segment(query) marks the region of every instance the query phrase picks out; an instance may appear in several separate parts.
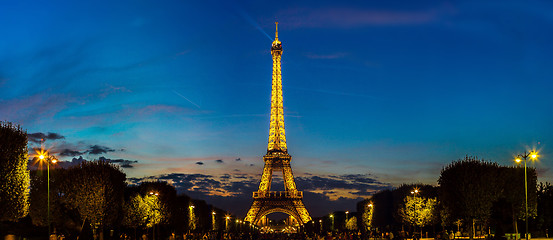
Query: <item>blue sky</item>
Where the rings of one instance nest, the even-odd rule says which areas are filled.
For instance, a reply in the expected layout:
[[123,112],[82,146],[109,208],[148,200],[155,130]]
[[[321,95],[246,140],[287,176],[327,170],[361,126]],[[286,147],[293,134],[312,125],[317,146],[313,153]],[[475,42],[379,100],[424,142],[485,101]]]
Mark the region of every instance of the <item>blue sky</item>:
[[[541,181],[553,181],[551,169],[553,62],[553,3],[546,1],[521,2],[511,1],[386,1],[337,2],[333,1],[282,1],[270,4],[256,1],[89,1],[1,1],[0,7],[0,79],[0,119],[19,123],[30,133],[53,133],[60,137],[48,138],[47,144],[67,160],[106,158],[128,163],[124,169],[127,176],[139,179],[163,176],[182,182],[194,177],[219,181],[220,185],[208,185],[196,191],[216,204],[222,204],[230,185],[240,181],[249,188],[236,188],[228,198],[238,199],[239,192],[254,189],[262,169],[268,134],[272,62],[270,53],[275,21],[279,21],[279,36],[284,48],[282,63],[286,132],[295,176],[304,178],[306,190],[328,204],[310,208],[318,216],[328,205],[340,210],[353,209],[355,201],[383,187],[416,182],[435,184],[443,166],[466,155],[473,155],[505,165],[512,165],[513,156],[528,149],[540,149],[541,161],[535,164]],[[238,204],[235,211],[242,214],[248,206]],[[193,195],[193,188],[183,186],[181,190]]]

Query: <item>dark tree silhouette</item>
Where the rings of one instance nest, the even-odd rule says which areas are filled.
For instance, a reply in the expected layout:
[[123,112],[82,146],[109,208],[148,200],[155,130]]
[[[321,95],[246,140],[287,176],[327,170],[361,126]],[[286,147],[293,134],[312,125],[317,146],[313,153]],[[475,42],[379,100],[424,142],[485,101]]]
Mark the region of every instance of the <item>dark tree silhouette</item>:
[[553,185],[547,183],[541,183],[538,185],[537,198],[537,216],[536,220],[538,229],[544,230],[544,234],[551,236],[553,229]]
[[[443,168],[438,182],[440,185],[440,199],[446,211],[448,216],[455,220],[462,219],[465,223],[472,224],[476,221],[483,223],[488,223],[492,212],[492,204],[497,201],[502,194],[502,185],[499,172],[499,166],[495,163],[482,161],[475,157],[467,157],[463,159],[452,163]],[[469,230],[470,239],[473,238],[474,231],[472,227]]]

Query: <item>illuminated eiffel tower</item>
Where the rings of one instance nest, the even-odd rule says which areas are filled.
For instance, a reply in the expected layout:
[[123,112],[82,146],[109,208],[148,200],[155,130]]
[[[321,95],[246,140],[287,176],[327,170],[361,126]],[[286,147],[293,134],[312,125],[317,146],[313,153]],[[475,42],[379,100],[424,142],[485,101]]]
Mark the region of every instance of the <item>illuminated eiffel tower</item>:
[[[267,152],[263,158],[265,163],[261,180],[258,191],[253,193],[253,203],[247,214],[245,221],[258,225],[263,218],[267,215],[276,212],[280,212],[285,213],[291,216],[299,223],[304,224],[312,220],[302,201],[303,193],[297,190],[290,163],[291,157],[287,151],[284,123],[283,108],[282,86],[281,65],[282,45],[278,38],[278,23],[277,21],[275,39],[272,44],[271,51],[273,63],[271,103],[270,125],[269,138]],[[273,171],[282,171],[284,183],[285,191],[270,191]]]

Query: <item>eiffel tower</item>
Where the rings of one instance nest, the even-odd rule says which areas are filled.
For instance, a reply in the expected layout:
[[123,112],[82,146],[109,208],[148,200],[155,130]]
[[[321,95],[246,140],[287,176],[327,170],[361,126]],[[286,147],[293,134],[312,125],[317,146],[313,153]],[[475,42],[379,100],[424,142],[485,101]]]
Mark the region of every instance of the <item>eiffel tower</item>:
[[[290,163],[292,157],[288,154],[285,135],[283,108],[282,86],[281,65],[282,45],[278,38],[278,21],[276,27],[275,39],[272,43],[271,52],[273,63],[271,103],[270,125],[269,138],[267,152],[263,158],[265,163],[261,180],[258,191],[253,192],[253,202],[246,216],[245,221],[258,225],[263,218],[267,215],[276,212],[280,212],[285,213],[293,217],[299,223],[304,224],[312,220],[302,201],[303,193],[297,190]],[[270,191],[273,171],[282,171],[284,183],[285,191]]]

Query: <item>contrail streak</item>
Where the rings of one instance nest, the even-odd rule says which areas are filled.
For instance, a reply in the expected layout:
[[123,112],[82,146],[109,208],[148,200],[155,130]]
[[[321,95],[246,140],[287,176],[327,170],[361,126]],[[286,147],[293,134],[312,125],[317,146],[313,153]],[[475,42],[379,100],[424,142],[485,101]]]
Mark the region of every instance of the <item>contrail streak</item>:
[[249,23],[262,33],[271,41],[273,41],[273,40],[259,25],[256,21],[252,18],[242,9],[236,4],[231,4],[232,7],[237,11],[239,15],[243,18]]
[[193,102],[181,94],[177,92],[174,90],[173,91],[174,93],[183,98],[189,102],[194,105],[198,108],[201,109],[201,107],[197,104]]
[[315,89],[296,87],[287,87],[288,89],[292,89],[309,91],[321,93],[338,95],[351,96],[356,97],[360,97],[373,99],[382,100],[381,98],[370,95],[368,95],[353,93],[342,92],[329,90],[319,89]]

